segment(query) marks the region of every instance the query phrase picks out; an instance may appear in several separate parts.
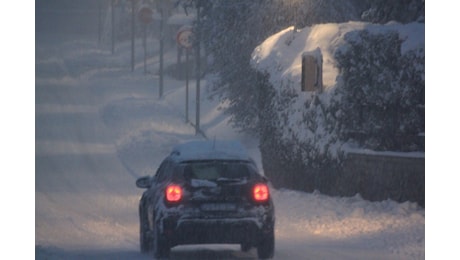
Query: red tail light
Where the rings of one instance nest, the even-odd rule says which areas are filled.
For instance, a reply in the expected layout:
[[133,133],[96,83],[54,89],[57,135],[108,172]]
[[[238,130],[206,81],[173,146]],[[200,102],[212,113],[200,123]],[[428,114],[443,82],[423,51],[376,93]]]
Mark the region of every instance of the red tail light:
[[256,184],[253,189],[253,199],[257,202],[264,202],[268,200],[269,198],[269,189],[267,185],[265,184]]
[[178,185],[168,185],[165,192],[166,192],[166,200],[169,202],[177,202],[181,200],[183,192],[182,193],[182,188]]

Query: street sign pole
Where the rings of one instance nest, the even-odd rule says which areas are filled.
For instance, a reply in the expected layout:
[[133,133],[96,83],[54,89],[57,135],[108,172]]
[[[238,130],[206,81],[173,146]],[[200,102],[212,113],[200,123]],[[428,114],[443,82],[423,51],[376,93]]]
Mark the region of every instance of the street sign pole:
[[201,75],[200,70],[201,70],[200,65],[200,25],[200,6],[198,6],[197,9],[197,20],[196,33],[195,31],[196,37],[195,36],[196,43],[196,49],[195,53],[196,59],[196,118],[195,133],[197,136],[200,132],[200,79]]
[[186,54],[186,64],[185,68],[186,72],[186,96],[185,105],[186,123],[190,122],[189,121],[189,49],[187,49],[185,50]]
[[102,4],[101,0],[99,0],[98,3],[98,43],[99,47],[101,45],[102,35]]
[[144,74],[147,74],[147,45],[146,41],[147,35],[147,26],[145,23],[143,26],[143,41],[144,57]]
[[166,11],[162,9],[161,11],[160,30],[160,58],[159,85],[159,97],[160,99],[163,95],[163,62],[164,42],[164,18],[164,11]]
[[188,113],[189,105],[189,58],[190,50],[193,46],[193,32],[192,27],[188,26],[182,26],[177,33],[176,40],[178,45],[181,50],[185,50],[186,54],[185,68],[186,86],[186,92],[185,109],[186,123],[190,122],[189,121]]
[[143,42],[144,56],[144,74],[148,73],[147,72],[147,45],[146,41],[147,35],[147,28],[148,24],[152,23],[153,19],[152,14],[153,16],[153,12],[151,8],[147,6],[142,6],[139,11],[139,20],[142,22],[143,26],[143,39],[142,44]]
[[135,63],[135,14],[136,16],[135,9],[135,1],[133,0],[131,1],[132,5],[132,9],[131,32],[131,69],[132,73],[134,71]]
[[111,25],[112,29],[111,38],[111,53],[114,54],[115,36],[115,23],[114,12],[115,0],[112,0],[111,3]]

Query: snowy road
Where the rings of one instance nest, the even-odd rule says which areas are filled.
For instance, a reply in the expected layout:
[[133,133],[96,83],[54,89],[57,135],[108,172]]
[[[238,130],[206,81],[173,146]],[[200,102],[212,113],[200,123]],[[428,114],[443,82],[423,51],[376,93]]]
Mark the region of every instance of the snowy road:
[[[142,191],[134,186],[136,177],[152,173],[172,146],[182,141],[198,138],[193,127],[184,123],[184,82],[166,78],[165,98],[158,99],[157,77],[143,74],[143,63],[139,62],[135,73],[129,70],[130,58],[129,45],[119,44],[115,56],[95,45],[94,40],[74,39],[63,40],[37,35],[36,48],[35,160],[35,233],[36,259],[149,259],[153,257],[139,253],[137,204]],[[273,190],[277,218],[275,259],[425,259],[425,211],[413,203],[369,202],[358,197],[342,198],[284,190]],[[207,100],[203,90],[201,126],[209,137],[226,138],[237,138],[247,145],[261,168],[260,157],[256,140],[238,133],[226,125],[227,119],[218,108],[218,102]],[[203,245],[199,246],[180,246],[172,249],[171,259],[256,259],[255,249],[247,253],[240,252],[237,245]],[[166,62],[174,62],[175,52],[167,54]],[[151,57],[151,70],[155,70],[155,57]],[[195,107],[193,98],[190,107]]]

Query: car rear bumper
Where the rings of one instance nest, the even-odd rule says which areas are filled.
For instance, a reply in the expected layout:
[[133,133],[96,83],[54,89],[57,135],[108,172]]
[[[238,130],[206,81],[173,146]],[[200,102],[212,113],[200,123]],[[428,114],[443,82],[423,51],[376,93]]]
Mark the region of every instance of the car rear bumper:
[[231,244],[235,243],[240,244],[242,243],[247,244],[256,245],[261,238],[273,231],[273,221],[271,222],[262,223],[256,218],[244,218],[222,219],[186,219],[176,220],[173,218],[169,218],[163,220],[163,234],[168,238],[171,246],[187,244],[200,244],[223,243],[227,243]]

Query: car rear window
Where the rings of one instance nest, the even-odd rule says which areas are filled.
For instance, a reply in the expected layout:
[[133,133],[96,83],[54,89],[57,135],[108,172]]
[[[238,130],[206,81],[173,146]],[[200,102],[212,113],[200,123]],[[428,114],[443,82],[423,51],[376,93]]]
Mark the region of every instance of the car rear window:
[[186,179],[195,179],[213,181],[225,179],[242,179],[249,178],[250,172],[247,163],[239,162],[217,161],[200,161],[198,162],[189,162],[184,165],[184,170],[183,174]]

